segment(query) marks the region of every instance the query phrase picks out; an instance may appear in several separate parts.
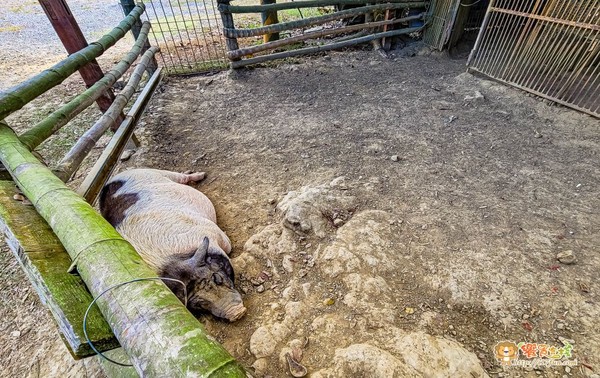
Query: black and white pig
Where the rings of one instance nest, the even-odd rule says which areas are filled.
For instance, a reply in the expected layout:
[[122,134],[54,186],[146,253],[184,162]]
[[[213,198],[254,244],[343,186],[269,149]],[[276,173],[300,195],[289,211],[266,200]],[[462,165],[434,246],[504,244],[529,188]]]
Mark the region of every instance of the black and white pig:
[[[246,312],[241,296],[234,286],[234,272],[228,255],[232,249],[227,235],[216,225],[216,214],[213,204],[203,193],[185,184],[204,179],[204,173],[185,174],[155,169],[133,169],[121,173],[112,178],[104,187],[100,195],[100,209],[102,214],[126,240],[130,242],[146,263],[156,270],[159,276],[181,280],[187,285],[188,307],[194,311],[206,310],[218,317],[233,321],[240,319]],[[171,281],[164,281],[183,303],[184,292],[181,284]]]

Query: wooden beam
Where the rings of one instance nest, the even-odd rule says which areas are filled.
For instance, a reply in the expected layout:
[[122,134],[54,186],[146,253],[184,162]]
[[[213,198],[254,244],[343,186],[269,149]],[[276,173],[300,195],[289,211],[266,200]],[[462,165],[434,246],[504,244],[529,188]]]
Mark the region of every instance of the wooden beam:
[[156,272],[149,267],[136,252],[100,214],[82,198],[71,190],[44,165],[37,160],[4,121],[0,121],[0,160],[11,174],[14,181],[32,203],[37,211],[48,223],[77,266],[77,270],[94,298],[117,284],[132,283],[125,287],[113,290],[96,303],[126,352],[130,357],[136,370],[140,375],[150,377],[186,377],[239,378],[246,377],[244,370],[218,342],[206,333],[202,325],[184,306],[165,284],[158,280],[134,281],[140,278],[156,277]]
[[[34,207],[12,198],[19,191],[12,181],[1,180],[0,185],[0,228],[4,235],[7,243],[43,302],[47,306],[55,321],[65,344],[75,357],[83,357],[95,354],[85,339],[82,326],[83,316],[92,297],[79,276],[67,272],[71,262],[71,258],[44,219],[36,212]],[[119,347],[119,343],[114,336],[110,327],[96,306],[88,316],[87,325],[89,334],[93,336],[92,343],[102,351]]]
[[[277,11],[275,10],[268,10],[261,13],[261,18],[263,26],[266,26],[279,23]],[[279,39],[279,33],[274,33],[264,34],[263,39],[264,43],[275,41]],[[260,0],[261,5],[271,4],[275,4],[277,0]]]
[[[82,49],[86,48],[88,44],[79,26],[65,0],[39,0],[39,2],[68,53],[72,54]],[[88,88],[103,78],[104,73],[95,59],[78,70]],[[114,98],[113,90],[109,89],[102,95],[96,101],[101,111],[104,112],[110,107]],[[117,125],[125,118],[121,112]]]

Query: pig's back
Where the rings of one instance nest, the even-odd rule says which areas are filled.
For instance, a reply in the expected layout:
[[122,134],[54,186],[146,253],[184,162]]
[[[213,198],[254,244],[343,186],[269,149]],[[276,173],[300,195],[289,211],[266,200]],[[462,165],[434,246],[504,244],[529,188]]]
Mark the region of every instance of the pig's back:
[[135,169],[118,174],[110,180],[101,196],[101,210],[103,215],[134,247],[145,261],[156,268],[162,266],[164,259],[173,254],[191,252],[199,247],[204,236],[217,243],[227,254],[231,248],[228,238],[216,224],[216,212],[211,202],[203,193],[189,186],[177,183],[151,169]]

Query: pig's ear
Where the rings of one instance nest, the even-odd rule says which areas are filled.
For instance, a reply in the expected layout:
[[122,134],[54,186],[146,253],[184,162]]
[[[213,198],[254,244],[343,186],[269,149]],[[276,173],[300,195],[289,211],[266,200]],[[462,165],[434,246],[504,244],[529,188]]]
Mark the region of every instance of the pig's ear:
[[192,264],[196,266],[204,264],[207,256],[209,244],[209,240],[208,237],[204,237],[202,244],[196,251],[192,258]]

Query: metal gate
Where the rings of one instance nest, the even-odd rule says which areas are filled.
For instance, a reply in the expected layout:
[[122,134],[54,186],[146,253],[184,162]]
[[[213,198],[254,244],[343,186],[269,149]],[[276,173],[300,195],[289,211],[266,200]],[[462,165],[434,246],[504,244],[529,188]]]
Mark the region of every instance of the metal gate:
[[600,118],[600,1],[594,0],[491,0],[480,32],[467,64],[473,70],[537,95],[595,116]]
[[225,43],[222,33],[222,24],[215,0],[153,0],[144,2],[146,9],[145,16],[152,22],[152,32],[153,44],[160,47],[160,58],[159,63],[171,74],[185,74],[212,71],[227,68],[228,64],[225,51]]

